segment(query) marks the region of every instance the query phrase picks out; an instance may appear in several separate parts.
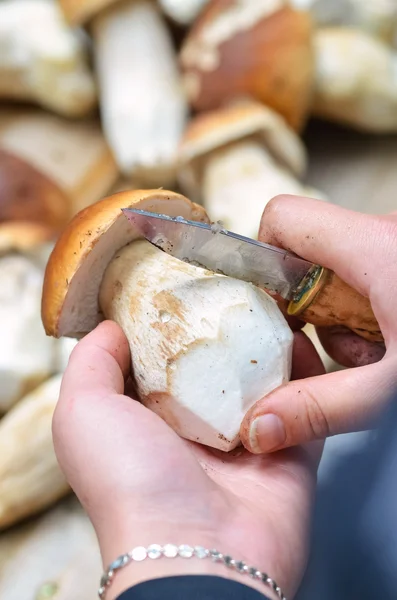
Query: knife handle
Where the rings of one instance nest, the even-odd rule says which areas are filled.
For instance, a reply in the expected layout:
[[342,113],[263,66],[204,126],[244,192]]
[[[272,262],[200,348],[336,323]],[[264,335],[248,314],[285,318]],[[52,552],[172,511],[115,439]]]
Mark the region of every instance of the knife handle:
[[322,267],[314,267],[304,279],[297,290],[295,297],[288,306],[288,314],[297,317],[305,322],[316,326],[327,327],[339,325],[344,326],[360,336],[372,342],[383,342],[384,339],[369,300],[343,281],[333,272]]

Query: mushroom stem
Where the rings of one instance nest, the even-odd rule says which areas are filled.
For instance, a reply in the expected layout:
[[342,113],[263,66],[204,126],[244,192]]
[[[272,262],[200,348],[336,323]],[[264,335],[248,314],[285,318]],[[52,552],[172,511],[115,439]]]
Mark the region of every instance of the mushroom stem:
[[207,158],[203,176],[203,192],[204,204],[214,221],[220,220],[226,228],[243,235],[253,238],[257,237],[259,225],[264,208],[273,197],[279,194],[305,195],[308,191],[294,176],[287,168],[275,159],[262,143],[253,139],[245,139],[240,142],[228,145],[214,152]]
[[[27,393],[33,389],[48,377],[53,372],[55,346],[53,341],[46,336],[39,318],[43,274],[41,269],[36,262],[23,255],[11,254],[0,258],[0,328],[1,332],[0,357],[0,416],[7,411]],[[2,521],[1,501],[0,503],[0,528]]]
[[51,431],[52,418],[58,399],[62,377],[58,375],[48,380],[20,401],[0,422],[0,529],[7,527],[50,506],[69,492],[69,487],[60,469],[54,452]]
[[187,117],[188,110],[179,75],[176,55],[167,27],[155,3],[149,0],[125,0],[101,12],[93,21],[96,63],[100,87],[102,119],[105,132],[118,164],[124,175],[133,177],[135,182],[145,185],[162,186],[174,181],[175,175],[177,150]]
[[210,0],[159,0],[161,7],[165,13],[179,24],[187,26],[192,24],[209,1]]
[[100,294],[100,305],[105,317],[116,321],[122,328],[130,343],[133,371],[139,396],[143,403],[157,413],[182,437],[226,451],[233,450],[239,443],[239,430],[244,414],[260,398],[289,379],[291,362],[292,334],[274,300],[266,293],[250,284],[220,275],[178,260],[161,251],[146,241],[139,240],[130,244],[117,253],[108,266],[103,279]]
[[88,59],[85,48],[78,34],[67,26],[57,3],[50,0],[8,0],[0,3],[0,98],[33,101],[64,116],[73,117],[85,116],[92,111],[96,104],[96,90],[93,77],[88,65]]

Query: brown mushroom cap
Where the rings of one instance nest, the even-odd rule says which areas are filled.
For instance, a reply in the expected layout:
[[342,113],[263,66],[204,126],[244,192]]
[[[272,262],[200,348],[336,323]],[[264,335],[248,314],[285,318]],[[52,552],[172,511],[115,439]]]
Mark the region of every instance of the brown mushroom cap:
[[180,176],[182,181],[185,176],[189,178],[195,186],[200,186],[200,175],[201,167],[207,155],[216,150],[234,142],[238,142],[246,138],[253,138],[262,143],[275,158],[285,165],[298,177],[302,176],[306,167],[306,154],[304,146],[294,131],[289,128],[284,119],[272,110],[256,102],[248,100],[236,103],[224,108],[200,114],[193,119],[186,130],[180,146],[179,155]]
[[271,107],[283,116],[294,129],[300,130],[309,116],[314,76],[314,52],[312,42],[312,20],[308,13],[295,10],[284,0],[258,0],[241,5],[233,0],[212,0],[192,28],[186,39],[181,52],[181,63],[184,73],[185,86],[192,106],[197,112],[214,109],[237,97],[251,97]]
[[121,212],[121,208],[133,208],[175,216],[181,216],[187,219],[207,222],[208,218],[204,209],[179,194],[163,190],[134,190],[113,195],[86,208],[73,218],[59,239],[50,257],[45,274],[42,302],[42,319],[47,334],[57,337],[65,336],[79,338],[93,329],[104,319],[98,303],[99,290],[105,270],[116,252],[129,243],[141,237],[134,229]]
[[117,0],[60,0],[61,7],[67,21],[72,25],[80,25],[85,23],[97,14],[103,9],[110,5],[115,4]]
[[43,225],[27,222],[17,221],[0,224],[0,256],[14,252],[23,253],[33,251],[38,247],[53,240],[53,231]]
[[39,223],[58,231],[64,227],[70,218],[70,201],[57,185],[27,162],[10,153],[0,149],[0,222],[9,221],[26,221]]

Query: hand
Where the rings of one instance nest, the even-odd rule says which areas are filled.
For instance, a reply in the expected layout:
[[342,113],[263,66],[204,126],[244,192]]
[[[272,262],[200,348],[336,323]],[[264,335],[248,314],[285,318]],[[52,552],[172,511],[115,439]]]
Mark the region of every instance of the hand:
[[[64,377],[53,426],[55,447],[60,464],[70,483],[89,515],[97,533],[105,566],[137,545],[184,543],[214,547],[266,572],[277,581],[290,600],[298,585],[305,566],[309,523],[318,462],[321,450],[317,445],[284,451],[270,457],[254,456],[240,448],[228,455],[195,445],[180,438],[155,414],[123,394],[130,367],[129,347],[123,332],[115,323],[105,322],[80,342],[74,350]],[[119,572],[108,594],[110,600],[132,585],[147,579],[175,574],[208,573],[234,578],[259,590],[270,598],[274,597],[268,588],[210,561],[174,559],[144,562],[126,568]],[[300,366],[294,376],[323,373],[321,362],[309,340],[300,331],[296,335],[294,353],[306,357],[304,372]]]
[[304,258],[333,270],[346,282],[369,298],[385,339],[385,345],[370,343],[342,328],[318,330],[319,337],[326,351],[339,363],[352,368],[343,371],[292,382],[272,392],[249,411],[242,425],[241,436],[245,447],[254,453],[269,452],[338,434],[368,428],[390,397],[397,383],[397,323],[396,314],[397,292],[397,215],[373,216],[357,213],[323,202],[302,198],[285,196],[273,199],[267,206],[263,215],[259,237],[263,241],[292,251]]

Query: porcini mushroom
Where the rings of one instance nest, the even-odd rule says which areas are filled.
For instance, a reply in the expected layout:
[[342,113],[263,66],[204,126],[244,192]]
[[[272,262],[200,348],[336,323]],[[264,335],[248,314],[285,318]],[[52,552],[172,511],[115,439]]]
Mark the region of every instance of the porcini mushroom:
[[42,289],[44,266],[52,246],[52,231],[32,223],[9,222],[0,225],[0,329],[1,333],[0,356],[0,414],[5,412],[28,392],[51,375],[54,369],[55,341],[46,337],[40,318],[40,304]]
[[51,431],[52,418],[59,395],[61,380],[61,374],[47,381],[21,400],[0,422],[0,530],[38,512],[54,503],[69,491],[69,487],[59,467],[53,447]]
[[[75,497],[70,497],[43,515],[4,532],[0,537],[0,597],[9,600],[89,600],[94,599],[102,569],[100,553],[94,530],[88,517]],[[23,563],[23,572],[20,571]]]
[[180,79],[176,53],[171,39],[171,35],[158,7],[153,0],[78,0],[61,0],[61,4],[68,19],[73,23],[89,21],[94,45],[94,55],[100,90],[100,103],[104,131],[122,173],[142,185],[168,185],[174,181],[177,149],[186,121],[188,112],[187,102]]
[[262,213],[268,201],[277,194],[314,195],[321,198],[321,194],[307,188],[297,179],[303,176],[306,165],[306,154],[303,144],[294,131],[285,123],[284,119],[269,108],[251,101],[245,101],[214,111],[210,111],[193,119],[186,131],[180,147],[179,158],[179,182],[183,191],[197,202],[202,203],[215,221],[220,220],[227,229],[256,239]]
[[96,91],[93,76],[89,69],[86,53],[81,37],[67,26],[57,3],[52,0],[3,0],[0,4],[0,98],[35,102],[46,108],[68,117],[83,116],[92,111],[96,104]]
[[177,23],[186,26],[192,24],[197,17],[209,1],[210,0],[158,0],[164,12]]
[[47,226],[55,232],[60,230],[72,216],[70,202],[68,198],[57,185],[27,162],[5,151],[0,149],[0,222],[9,221],[27,221],[40,223]]
[[292,5],[297,8],[310,11],[316,23],[321,26],[342,25],[361,29],[389,44],[393,44],[397,31],[397,3],[393,0],[377,0],[373,2],[366,0],[326,0],[291,0]]
[[366,33],[355,29],[337,27],[320,29],[315,36],[316,58],[316,81],[313,111],[315,115],[333,121],[338,122],[363,131],[375,133],[388,133],[397,131],[397,53],[385,44]]
[[170,256],[140,237],[121,212],[122,208],[129,207],[202,221],[208,220],[203,208],[192,203],[183,196],[162,190],[147,190],[116,194],[86,209],[76,216],[59,239],[48,262],[43,289],[42,318],[48,335],[80,337],[90,331],[104,318],[112,319],[122,327],[131,346],[132,369],[139,397],[144,404],[162,417],[180,436],[229,452],[239,444],[239,429],[244,413],[262,396],[289,379],[293,336],[275,301],[263,291],[250,284],[213,273]]
[[0,148],[22,159],[54,183],[68,199],[68,209],[71,216],[89,204],[108,194],[111,187],[116,181],[119,174],[117,166],[102,132],[99,122],[95,119],[71,120],[37,109],[21,109],[4,107],[0,113]]
[[314,57],[312,47],[312,29],[310,16],[306,13],[294,10],[286,0],[248,0],[244,2],[225,2],[221,0],[212,0],[194,24],[182,48],[181,57],[185,85],[191,105],[198,111],[215,109],[236,98],[251,97],[263,103],[283,116],[289,125],[298,131],[303,127],[310,110],[314,68]]

